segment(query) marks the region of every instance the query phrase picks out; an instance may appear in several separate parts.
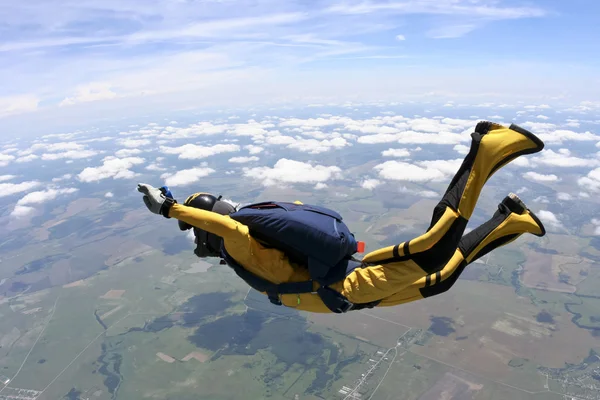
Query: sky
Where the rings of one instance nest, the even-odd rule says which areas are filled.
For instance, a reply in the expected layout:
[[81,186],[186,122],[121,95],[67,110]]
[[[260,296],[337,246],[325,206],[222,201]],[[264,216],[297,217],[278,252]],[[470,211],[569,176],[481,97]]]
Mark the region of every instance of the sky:
[[90,117],[123,115],[167,109],[346,100],[463,99],[481,102],[493,99],[509,102],[520,99],[577,104],[600,101],[598,68],[597,17],[600,5],[590,1],[515,0],[285,0],[27,0],[0,0],[0,126],[17,126],[19,122],[78,120],[84,122]]

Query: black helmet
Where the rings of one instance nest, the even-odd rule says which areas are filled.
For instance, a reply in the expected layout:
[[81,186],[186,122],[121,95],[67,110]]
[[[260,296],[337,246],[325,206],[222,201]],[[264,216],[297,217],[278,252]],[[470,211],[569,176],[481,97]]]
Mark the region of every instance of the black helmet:
[[[193,228],[193,231],[195,236],[196,248],[194,252],[199,258],[212,257],[219,257],[222,240],[219,236],[193,226],[183,221],[179,220],[178,222],[180,230],[185,231]],[[188,197],[183,204],[187,206],[218,213],[224,215],[228,215],[235,211],[235,207],[228,203],[221,200],[222,196],[216,197],[207,193],[197,193]]]

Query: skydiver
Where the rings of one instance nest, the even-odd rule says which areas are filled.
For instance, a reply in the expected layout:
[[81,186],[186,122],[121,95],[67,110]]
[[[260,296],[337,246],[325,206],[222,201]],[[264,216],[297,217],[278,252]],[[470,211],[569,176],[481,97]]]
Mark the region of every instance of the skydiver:
[[[517,195],[510,193],[499,203],[498,208],[489,220],[468,233],[464,232],[485,183],[496,171],[521,155],[537,153],[544,148],[543,142],[532,133],[516,125],[507,127],[491,122],[479,122],[473,133],[469,152],[434,210],[429,228],[424,234],[408,241],[369,252],[360,261],[360,267],[353,270],[342,279],[328,286],[340,297],[346,299],[349,306],[342,310],[332,310],[317,293],[318,283],[314,283],[314,290],[304,293],[277,293],[280,304],[300,310],[319,313],[344,312],[357,309],[398,305],[441,294],[452,287],[466,266],[488,253],[517,239],[526,232],[540,237],[546,234],[542,223]],[[264,245],[249,234],[249,228],[228,216],[236,210],[232,205],[208,193],[196,193],[188,197],[183,204],[179,204],[159,189],[146,184],[138,184],[138,191],[144,194],[143,199],[146,206],[153,213],[177,219],[181,230],[193,229],[197,245],[194,253],[199,257],[221,257],[221,245],[239,266],[243,266],[243,273],[260,278],[271,285],[311,280],[307,269],[291,261],[282,251]]]

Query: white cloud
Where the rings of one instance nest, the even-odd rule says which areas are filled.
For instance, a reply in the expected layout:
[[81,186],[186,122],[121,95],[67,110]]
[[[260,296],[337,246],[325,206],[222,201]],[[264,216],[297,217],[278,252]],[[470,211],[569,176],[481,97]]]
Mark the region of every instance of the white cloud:
[[240,151],[240,146],[235,144],[219,144],[212,146],[201,146],[193,144],[186,144],[178,147],[171,147],[161,146],[160,151],[167,154],[178,154],[180,159],[200,159],[212,156],[217,154],[231,152],[236,152]]
[[446,175],[446,177],[451,177],[455,175],[464,160],[462,159],[455,159],[453,160],[433,160],[419,161],[415,163],[422,167],[434,168],[440,171]]
[[44,149],[45,151],[52,152],[66,151],[75,150],[83,150],[86,146],[73,142],[61,142],[59,143],[43,144],[39,144],[39,148],[38,146],[37,149]]
[[67,133],[48,134],[41,136],[42,139],[46,139],[55,138],[66,140],[72,139],[77,136],[80,132],[71,132]]
[[600,166],[600,159],[596,158],[583,158],[571,156],[571,152],[567,149],[560,149],[558,152],[548,149],[541,152],[539,156],[535,156],[530,159],[531,164],[535,166],[539,165],[559,167],[591,167]]
[[145,167],[146,170],[155,171],[165,171],[166,169],[166,168],[156,163],[153,163]]
[[243,170],[244,176],[262,181],[264,186],[270,186],[278,184],[295,183],[315,183],[324,182],[341,177],[341,169],[336,166],[332,166],[312,165],[308,163],[282,158],[277,161],[273,168],[267,167],[245,168]]
[[539,119],[544,120],[548,120],[549,118],[549,117],[542,115],[537,115],[536,118]]
[[65,106],[88,102],[112,99],[117,97],[117,94],[113,91],[110,83],[102,82],[91,82],[91,83],[80,85],[75,89],[75,94],[71,97],[66,98],[59,103],[60,106]]
[[367,144],[377,144],[394,142],[399,139],[399,134],[378,133],[380,134],[368,135],[359,137],[357,140],[358,143]]
[[465,145],[459,144],[458,144],[453,147],[453,149],[462,155],[466,155],[469,153],[470,147]]
[[524,107],[525,109],[530,110],[535,110],[548,109],[552,108],[550,106],[546,104],[541,104],[543,105],[528,105]]
[[594,235],[600,235],[600,219],[592,219],[591,222],[596,226],[594,231]]
[[522,186],[524,187],[522,187],[516,191],[516,194],[521,194],[529,191],[529,188]]
[[[34,154],[30,154],[30,155],[20,157],[15,160],[17,163],[21,163],[30,162],[34,160],[39,158],[39,156]],[[2,166],[1,163],[0,161],[0,166]]]
[[72,178],[72,174],[65,174],[60,177],[54,178],[53,177],[52,182],[58,182],[71,179]]
[[516,159],[511,162],[511,165],[521,167],[531,167],[546,166],[566,168],[589,167],[593,167],[600,166],[600,157],[584,158],[572,156],[570,150],[563,148],[556,151],[550,149],[546,149],[537,155],[532,157],[521,157]]
[[13,210],[10,214],[10,216],[17,219],[26,217],[34,213],[35,213],[36,209],[34,207],[26,206],[16,205]]
[[329,151],[335,148],[341,148],[349,145],[345,138],[338,137],[330,140],[328,139],[320,141],[315,139],[298,139],[293,143],[290,144],[286,147],[295,149],[302,152],[306,152],[310,154],[317,154]]
[[595,110],[600,109],[600,102],[590,101],[583,101],[579,103],[579,104],[572,107],[566,109],[566,111],[573,111],[583,113],[585,114],[587,111],[591,111]]
[[301,127],[304,129],[311,129],[335,125],[343,125],[348,124],[354,122],[351,118],[339,116],[330,116],[332,117],[324,118],[321,117],[317,118],[302,119],[294,118],[282,119],[278,126],[285,127]]
[[563,201],[568,201],[573,199],[573,197],[571,194],[563,192],[559,192],[558,194],[557,192],[557,199]]
[[247,145],[243,147],[248,150],[249,154],[257,154],[261,153],[264,149],[263,147],[254,145]]
[[559,181],[559,179],[556,175],[552,174],[545,175],[531,171],[524,174],[523,175],[524,178],[538,182],[554,182]]
[[35,111],[38,107],[40,100],[37,96],[31,95],[18,95],[16,96],[0,97],[0,118],[12,115],[28,112]]
[[95,182],[101,180],[110,178],[117,179],[130,179],[138,175],[129,169],[134,166],[143,163],[145,159],[138,157],[118,158],[110,156],[103,159],[103,164],[99,167],[86,167],[78,176],[79,180],[83,182]]
[[536,213],[544,224],[545,225],[547,224],[554,228],[560,228],[563,226],[561,222],[554,213],[551,212],[546,210],[541,210]]
[[55,199],[59,196],[75,193],[79,190],[75,188],[56,189],[52,188],[42,191],[37,191],[29,193],[19,200],[16,204],[10,216],[14,218],[22,218],[30,215],[34,213],[36,209],[31,205],[41,204]]
[[405,41],[406,39],[404,35],[400,34],[399,34],[395,36],[396,40],[401,41]]
[[318,183],[314,186],[315,191],[316,190],[319,190],[327,188],[328,186],[327,184],[320,182]]
[[104,196],[106,198],[113,198],[114,196],[115,195],[111,192],[107,192]]
[[14,156],[0,153],[0,167],[4,167],[10,164],[11,161],[15,159],[15,157]]
[[296,140],[294,137],[282,135],[275,135],[265,138],[265,142],[266,144],[275,145],[288,145],[296,142]]
[[275,145],[284,145],[288,148],[311,154],[318,154],[330,151],[335,148],[342,148],[350,145],[348,141],[342,137],[335,137],[331,139],[327,139],[321,140],[313,139],[295,138],[290,136],[279,135],[275,136],[270,136],[265,139],[266,144]]
[[104,142],[109,141],[114,139],[114,138],[109,136],[105,136],[103,137],[95,138],[83,140],[80,141],[83,142],[88,143],[97,142]]
[[83,150],[86,146],[73,142],[44,143],[33,143],[28,149],[26,149],[18,152],[19,156],[25,156],[30,155],[40,150],[44,152],[61,152],[76,151]]
[[[533,131],[540,131],[536,135],[543,141],[548,144],[561,144],[566,141],[595,141],[600,140],[600,135],[597,135],[588,131],[582,133],[569,130],[559,129],[561,130],[553,130],[541,128],[537,129],[533,126]],[[546,124],[549,125],[555,126],[552,124]]]
[[161,178],[165,180],[165,184],[168,186],[184,186],[196,182],[202,178],[207,176],[215,172],[215,170],[211,168],[205,167],[200,168],[194,168],[177,171],[175,174],[168,174],[168,173],[161,175]]
[[119,157],[120,158],[128,157],[136,155],[141,153],[143,152],[139,149],[133,148],[131,149],[121,149],[115,152],[115,156]]
[[424,161],[416,162],[417,165],[405,162],[395,161],[387,161],[374,167],[374,169],[379,171],[379,176],[385,179],[418,182],[425,182],[429,181],[440,182],[455,174],[463,160],[446,160]]
[[380,153],[385,157],[408,157],[410,156],[410,152],[405,148],[401,148],[397,149],[390,148]]
[[125,147],[129,148],[133,148],[145,146],[149,145],[153,142],[152,141],[148,139],[121,139],[117,141],[119,142],[118,143]]
[[256,161],[260,160],[259,159],[259,157],[253,156],[248,157],[246,156],[242,156],[240,157],[233,157],[228,160],[229,162],[234,163],[246,163]]
[[596,168],[588,173],[587,176],[579,178],[578,181],[578,185],[592,192],[596,193],[600,193],[600,168]]
[[408,125],[404,123],[398,123],[390,121],[386,122],[392,126],[384,125],[387,123],[382,120],[370,120],[364,121],[356,120],[352,120],[352,122],[345,125],[344,129],[358,132],[364,134],[377,134],[381,135],[390,134],[396,134],[400,133],[404,129],[406,129]]
[[42,191],[37,191],[29,193],[22,198],[17,202],[17,205],[30,205],[39,204],[56,199],[58,196],[75,193],[79,190],[75,188],[65,188],[63,189],[49,189]]
[[13,175],[0,175],[0,182],[2,182],[14,179],[17,176]]
[[4,197],[11,196],[15,194],[27,191],[31,189],[40,185],[40,182],[34,181],[26,181],[19,183],[0,183],[0,197]]
[[578,196],[581,198],[590,198],[590,195],[586,192],[579,192]]
[[376,179],[366,179],[361,183],[361,187],[365,189],[371,190],[383,183],[380,180]]
[[439,194],[433,191],[428,190],[424,190],[410,189],[403,186],[399,188],[399,192],[403,193],[407,193],[418,196],[428,198],[435,198],[439,197]]
[[563,125],[570,127],[576,128],[580,127],[580,122],[577,120],[571,119],[567,119],[567,123]]
[[93,150],[70,150],[65,152],[53,153],[45,153],[41,155],[42,160],[49,160],[70,159],[80,159],[92,157],[98,154],[98,152]]
[[279,131],[269,131],[267,130],[275,127],[274,123],[268,122],[259,122],[251,120],[246,123],[242,124],[236,124],[229,127],[228,132],[233,135],[238,136],[248,136],[252,137],[256,139],[261,138],[271,133],[279,134]]

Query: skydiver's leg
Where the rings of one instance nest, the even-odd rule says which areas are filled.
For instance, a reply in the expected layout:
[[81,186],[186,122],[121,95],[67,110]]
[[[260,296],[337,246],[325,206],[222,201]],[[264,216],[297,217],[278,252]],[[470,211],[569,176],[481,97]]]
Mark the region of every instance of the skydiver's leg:
[[466,266],[495,249],[513,241],[525,233],[530,233],[540,237],[545,235],[545,228],[541,222],[516,195],[511,194],[501,202],[492,218],[461,238],[459,245],[448,263],[440,270],[423,278],[418,282],[420,294],[424,297],[429,297],[448,291],[456,281]]
[[368,263],[385,264],[410,259],[416,262],[425,272],[430,273],[440,270],[453,255],[459,243],[476,204],[484,184],[499,168],[521,155],[539,152],[544,148],[544,143],[531,133],[513,124],[509,128],[490,122],[479,122],[471,135],[472,139],[470,150],[448,187],[442,199],[434,209],[430,226],[426,233],[412,240],[394,246],[390,246],[369,253],[362,260]]

